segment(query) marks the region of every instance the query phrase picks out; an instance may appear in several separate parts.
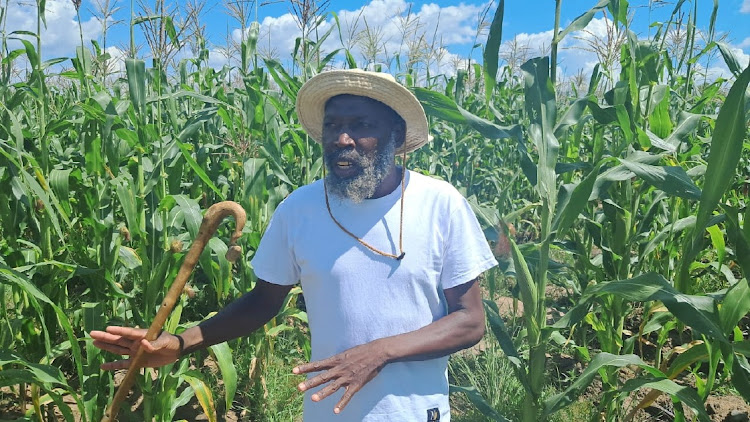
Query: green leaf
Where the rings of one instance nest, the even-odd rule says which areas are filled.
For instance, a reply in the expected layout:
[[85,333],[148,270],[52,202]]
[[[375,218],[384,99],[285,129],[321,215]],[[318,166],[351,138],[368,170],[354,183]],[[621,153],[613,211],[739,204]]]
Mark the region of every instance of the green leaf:
[[211,346],[210,349],[216,359],[221,375],[221,381],[223,382],[225,390],[225,399],[226,409],[230,409],[232,405],[237,388],[237,372],[232,355],[232,351],[226,342],[225,342]]
[[602,163],[600,163],[581,181],[572,187],[572,192],[564,197],[560,202],[558,210],[552,223],[552,230],[557,232],[559,238],[567,229],[571,227],[580,214],[585,208],[599,174],[599,169]]
[[531,390],[527,375],[526,368],[523,363],[513,342],[511,335],[507,330],[503,320],[499,314],[497,308],[497,304],[488,300],[484,300],[484,305],[487,317],[491,330],[509,361],[513,365],[514,371],[519,380],[526,390],[528,394],[531,394]]
[[202,127],[204,122],[208,121],[215,116],[218,109],[217,107],[208,107],[194,113],[186,123],[184,127],[178,136],[179,141],[183,143],[191,139]]
[[570,127],[578,125],[582,116],[590,101],[589,97],[585,97],[574,101],[568,108],[558,122],[554,129],[554,133],[556,137],[564,136],[564,131]]
[[45,335],[45,345],[48,351],[50,348],[48,331],[43,316],[41,308],[37,302],[37,300],[48,304],[53,310],[61,327],[65,333],[70,344],[77,375],[80,379],[84,379],[84,375],[82,363],[82,356],[78,340],[74,333],[69,320],[63,310],[53,302],[43,293],[26,277],[22,274],[1,263],[0,264],[0,283],[3,279],[7,282],[18,287],[32,298],[32,305],[38,313]]
[[626,280],[606,281],[588,288],[580,302],[582,303],[602,294],[613,294],[628,301],[640,302],[661,301],[673,315],[696,331],[720,341],[724,343],[728,343],[720,324],[716,309],[716,304],[712,298],[704,296],[692,296],[677,292],[661,274],[648,273]]
[[667,378],[645,379],[636,378],[627,381],[619,391],[626,393],[644,388],[648,388],[658,390],[677,398],[691,409],[697,416],[699,421],[704,422],[710,422],[711,420],[706,412],[703,402],[695,390],[687,386],[678,385],[673,381]]
[[413,92],[423,106],[427,115],[436,117],[449,122],[463,125],[467,125],[478,131],[483,136],[494,139],[511,138],[521,139],[520,126],[503,127],[495,124],[487,120],[473,114],[457,105],[454,100],[447,96],[438,92],[424,88],[412,88]]
[[726,43],[722,41],[715,41],[715,43],[718,47],[721,54],[727,66],[732,73],[735,77],[739,76],[742,71],[739,58],[735,54],[730,46]]
[[490,418],[494,421],[501,422],[510,422],[506,418],[499,414],[484,398],[475,386],[465,387],[451,384],[449,388],[449,393],[464,393],[467,397],[482,414]]
[[[739,211],[731,207],[725,205],[721,207],[726,211],[727,220],[726,221],[727,226],[726,233],[729,241],[734,247],[735,259],[740,266],[743,274],[746,278],[750,277],[750,243],[744,230],[740,227],[739,220]],[[747,223],[747,218],[743,221],[744,227],[750,228],[750,224]],[[750,208],[746,208],[746,212],[750,212]]]
[[689,141],[689,136],[693,133],[704,116],[696,114],[689,113],[683,110],[680,114],[680,118],[677,126],[670,135],[663,141],[670,146],[670,151],[676,151],[680,145]]
[[592,19],[595,14],[603,10],[610,4],[610,0],[600,0],[596,5],[581,15],[575,18],[571,24],[563,30],[558,33],[555,40],[559,43],[568,33],[579,30],[584,29]]
[[165,31],[172,45],[178,50],[181,48],[177,35],[177,32],[173,21],[170,16],[163,16]]
[[525,108],[530,119],[528,130],[529,136],[537,147],[539,158],[537,169],[537,181],[536,188],[541,198],[547,201],[550,214],[554,214],[557,192],[555,167],[557,162],[559,145],[553,130],[557,113],[555,91],[549,76],[549,56],[527,60],[521,67],[524,77]]
[[499,51],[502,39],[502,28],[504,12],[504,0],[499,0],[492,22],[490,26],[487,40],[485,44],[483,55],[483,61],[485,88],[485,97],[487,104],[491,104],[491,100],[496,84],[498,67]]
[[701,197],[701,191],[692,181],[683,168],[678,166],[655,166],[631,161],[624,159],[620,159],[622,164],[646,182],[672,196],[676,196],[688,199],[699,200]]
[[[55,208],[62,210],[61,208],[57,207],[53,208],[52,204],[53,202],[59,205],[53,193],[48,194],[42,186],[27,172],[23,168],[19,168],[24,182],[38,199],[41,200],[44,205],[44,209],[48,216],[49,216],[56,233],[61,241],[64,242],[65,237],[63,236],[58,217],[58,213],[55,212]],[[64,214],[60,214],[60,215],[70,227],[70,222]],[[41,177],[40,169],[35,167],[36,174]]]
[[130,98],[131,101],[134,106],[136,113],[141,114],[146,112],[145,108],[146,90],[145,85],[146,81],[145,68],[145,61],[132,58],[126,58],[125,60],[126,72],[128,83]]
[[519,288],[521,292],[521,296],[524,307],[524,314],[532,320],[532,325],[536,326],[537,323],[536,318],[537,312],[538,294],[537,287],[529,270],[526,260],[513,239],[509,238],[511,249],[511,253],[515,270],[515,277]]
[[719,309],[719,317],[721,321],[721,328],[726,333],[730,333],[743,317],[745,317],[750,311],[750,287],[746,278],[743,278],[728,289]]
[[694,343],[685,351],[681,353],[675,358],[671,362],[669,367],[666,371],[666,375],[670,378],[674,378],[693,365],[698,362],[706,361],[709,357],[707,347],[705,343],[701,342],[699,343]]
[[704,185],[709,189],[703,189],[697,215],[697,220],[692,239],[687,237],[683,248],[684,252],[675,281],[675,286],[680,292],[691,292],[693,281],[690,277],[690,267],[702,248],[704,231],[711,216],[725,193],[735,178],[737,166],[742,155],[743,144],[747,134],[746,109],[746,92],[750,79],[750,65],[740,75],[731,87],[724,103],[721,107],[714,127],[706,172],[704,178]]
[[192,370],[181,375],[190,385],[193,389],[200,405],[208,419],[209,422],[216,422],[217,420],[216,409],[214,403],[213,396],[210,389],[203,380],[203,376],[199,371]]
[[67,169],[53,169],[50,173],[49,179],[50,183],[50,187],[54,193],[56,197],[61,198],[61,203],[65,206],[67,211],[70,212],[70,204],[69,200],[70,194],[69,183],[70,175],[73,171],[72,167]]
[[183,143],[179,141],[176,141],[179,148],[183,156],[188,164],[191,168],[196,174],[222,201],[226,199],[224,196],[211,180],[204,170],[198,164],[192,156],[190,149],[187,144]]
[[724,235],[719,226],[716,225],[709,227],[706,229],[709,233],[712,244],[717,253],[717,268],[721,268],[723,264],[726,253],[726,246],[724,238]]
[[[35,381],[39,383],[54,384],[58,384],[68,388],[66,379],[61,370],[57,367],[30,362],[26,360],[17,354],[5,349],[0,349],[0,366],[4,366],[12,364],[20,365],[27,369],[29,374],[33,377],[28,381]],[[0,379],[4,378],[4,372],[10,369],[5,369],[0,372]]]
[[678,220],[673,223],[667,225],[648,242],[643,250],[639,255],[642,256],[648,256],[666,239],[671,235],[676,235],[689,228],[694,227],[696,219],[695,216],[690,216]]
[[174,195],[173,197],[179,206],[183,216],[186,227],[190,235],[191,239],[195,240],[198,234],[199,229],[202,222],[203,218],[199,204],[194,200],[184,195]]
[[750,364],[745,356],[735,355],[733,364],[731,381],[733,385],[744,399],[746,402],[750,402]]
[[115,190],[127,222],[127,227],[133,235],[142,235],[140,228],[140,214],[138,210],[139,206],[137,201],[132,177],[129,173],[123,172],[111,182],[115,187]]
[[586,368],[567,389],[562,392],[547,399],[544,404],[544,412],[543,417],[546,417],[565,407],[574,402],[592,381],[599,371],[601,369],[605,367],[614,367],[619,368],[630,365],[633,365],[659,372],[646,364],[637,355],[615,355],[603,352],[595,356]]
[[39,58],[36,50],[32,43],[27,40],[21,39],[17,39],[24,45],[27,57],[30,62],[35,69],[39,63]]

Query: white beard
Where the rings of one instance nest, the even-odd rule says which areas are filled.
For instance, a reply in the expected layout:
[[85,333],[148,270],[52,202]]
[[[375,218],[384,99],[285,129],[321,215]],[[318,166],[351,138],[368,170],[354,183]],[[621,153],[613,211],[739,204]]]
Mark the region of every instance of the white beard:
[[[362,170],[359,174],[349,178],[339,178],[331,169],[331,165],[337,160],[330,160],[324,156],[325,164],[328,170],[325,180],[328,191],[333,195],[342,199],[348,199],[355,203],[360,203],[364,200],[372,197],[377,189],[388,174],[390,168],[394,161],[395,155],[395,133],[392,132],[388,142],[370,155],[361,155],[356,152],[349,153],[347,157],[357,164]],[[356,157],[351,156],[356,153]]]

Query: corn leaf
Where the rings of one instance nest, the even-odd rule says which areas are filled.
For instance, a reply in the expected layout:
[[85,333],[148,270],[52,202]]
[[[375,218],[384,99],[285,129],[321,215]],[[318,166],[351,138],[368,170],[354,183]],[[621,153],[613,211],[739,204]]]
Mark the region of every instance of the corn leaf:
[[177,145],[178,145],[183,156],[188,164],[191,168],[196,174],[221,200],[225,200],[224,196],[211,180],[204,170],[195,160],[192,156],[189,146],[187,144],[177,141]]
[[676,398],[686,405],[696,414],[699,421],[704,422],[712,421],[706,412],[703,402],[694,389],[687,386],[679,385],[667,378],[659,378],[651,379],[635,378],[627,381],[620,390],[623,393],[627,393],[644,388],[649,388],[667,393]]
[[128,83],[130,99],[135,109],[136,113],[140,114],[145,113],[146,89],[145,84],[146,80],[145,69],[145,61],[131,58],[126,58],[125,60],[126,72]]
[[520,130],[519,126],[503,127],[495,124],[487,120],[473,114],[457,105],[453,99],[441,93],[424,88],[412,88],[413,92],[423,106],[427,115],[435,117],[453,123],[470,126],[482,135],[488,138],[496,139],[511,138],[520,139]]
[[485,88],[485,100],[490,105],[492,96],[496,86],[498,66],[499,50],[502,39],[502,28],[504,12],[504,0],[499,0],[489,31],[483,54],[483,60]]
[[600,369],[607,367],[621,368],[630,365],[637,365],[653,375],[660,376],[664,376],[658,370],[648,365],[635,355],[614,355],[609,353],[603,352],[595,356],[586,368],[567,389],[560,393],[551,397],[544,402],[544,418],[567,406],[575,401],[578,397],[594,379]]
[[237,371],[233,360],[232,351],[226,342],[225,342],[211,346],[210,349],[216,360],[221,374],[221,379],[224,385],[225,393],[225,399],[226,409],[230,409],[232,405],[237,388]]
[[554,88],[549,77],[549,57],[530,59],[521,66],[524,77],[525,108],[530,120],[528,131],[529,136],[536,146],[539,156],[539,160],[537,168],[537,183],[536,188],[542,198],[547,201],[547,205],[551,214],[554,214],[557,192],[555,167],[557,162],[559,145],[553,131],[557,112]]
[[613,294],[628,301],[644,302],[649,301],[660,301],[681,321],[697,331],[725,343],[729,342],[721,328],[714,301],[711,297],[686,295],[675,290],[667,280],[659,274],[649,273],[626,280],[604,282],[588,288],[585,294],[586,299],[603,294]]
[[683,168],[678,166],[655,166],[631,161],[624,159],[620,159],[622,164],[646,182],[672,196],[676,196],[688,199],[699,200],[701,196],[701,191],[692,181]]
[[724,333],[730,333],[743,317],[745,317],[750,311],[750,287],[746,278],[743,278],[728,289],[719,309],[719,315],[721,322],[721,327]]
[[217,420],[216,409],[214,403],[213,396],[210,389],[202,379],[202,374],[195,370],[191,370],[181,375],[189,384],[195,392],[195,395],[209,422],[216,422]]
[[560,237],[567,229],[571,227],[580,214],[585,208],[599,174],[600,163],[580,182],[572,186],[567,187],[563,186],[560,190],[565,189],[566,194],[559,196],[559,206],[552,224],[552,230],[557,232],[557,237]]
[[680,263],[679,269],[675,283],[677,290],[689,293],[692,289],[692,281],[689,275],[690,266],[702,248],[704,232],[711,215],[716,208],[720,200],[736,176],[736,169],[742,154],[743,144],[747,134],[746,111],[746,92],[750,79],[750,65],[740,75],[731,87],[726,99],[719,112],[714,128],[706,173],[704,177],[704,185],[709,189],[703,189],[699,206],[696,225],[691,238],[687,238],[683,248],[685,252]]
[[733,385],[744,399],[746,402],[750,402],[750,364],[745,356],[741,355],[735,355],[734,358],[732,370],[732,378],[731,380]]
[[585,28],[593,18],[595,14],[605,9],[610,4],[610,0],[601,0],[596,5],[587,11],[575,18],[571,24],[555,36],[557,42],[559,43],[565,36],[571,32],[580,30]]
[[508,422],[510,421],[501,415],[487,402],[475,386],[471,386],[467,387],[463,386],[459,386],[451,384],[449,388],[449,393],[464,393],[467,397],[482,414],[490,418],[494,421],[501,422]]

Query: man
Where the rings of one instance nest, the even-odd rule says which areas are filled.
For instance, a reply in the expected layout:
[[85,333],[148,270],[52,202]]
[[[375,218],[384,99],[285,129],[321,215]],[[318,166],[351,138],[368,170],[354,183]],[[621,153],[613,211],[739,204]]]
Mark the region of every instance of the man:
[[[159,366],[175,361],[182,354],[251,333],[275,316],[292,286],[300,282],[305,295],[312,341],[312,362],[293,368],[296,374],[310,374],[298,387],[305,392],[304,421],[449,421],[447,363],[449,354],[477,343],[484,333],[484,316],[477,277],[496,264],[476,219],[465,199],[449,184],[397,167],[394,156],[415,150],[429,141],[426,116],[416,97],[386,74],[353,70],[323,72],[308,81],[299,91],[296,107],[301,124],[312,137],[323,145],[327,176],[313,184],[299,188],[278,206],[251,264],[259,280],[255,288],[210,319],[176,336],[164,333],[153,343],[143,340],[145,330],[117,327],[90,333],[96,346],[117,354],[131,354],[139,345],[149,352],[148,366]],[[127,368],[128,359],[102,365],[106,370]]]

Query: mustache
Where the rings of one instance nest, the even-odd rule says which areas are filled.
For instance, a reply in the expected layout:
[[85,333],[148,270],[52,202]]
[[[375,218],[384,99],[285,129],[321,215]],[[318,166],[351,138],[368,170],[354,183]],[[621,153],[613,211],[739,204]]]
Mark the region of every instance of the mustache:
[[368,162],[366,155],[361,154],[355,149],[343,149],[341,150],[335,150],[325,154],[325,158],[327,163],[332,164],[338,161],[348,161],[355,165],[362,167]]

